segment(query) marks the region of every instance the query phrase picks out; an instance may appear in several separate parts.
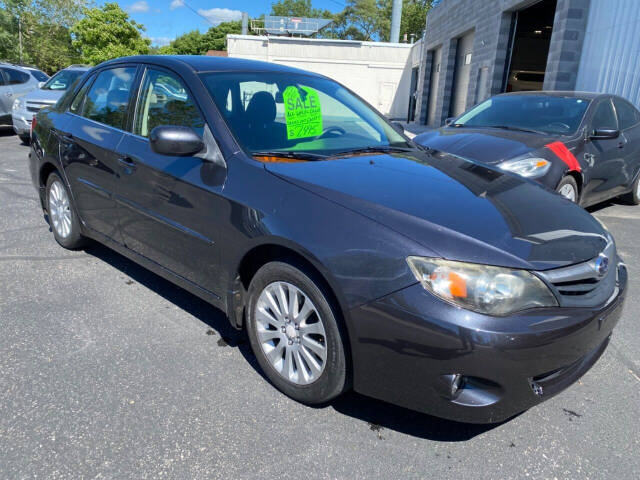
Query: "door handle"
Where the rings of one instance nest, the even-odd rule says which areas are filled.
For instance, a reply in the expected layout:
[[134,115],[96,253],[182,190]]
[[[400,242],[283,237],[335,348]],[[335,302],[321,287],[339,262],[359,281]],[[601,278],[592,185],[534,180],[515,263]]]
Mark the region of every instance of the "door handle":
[[121,157],[119,158],[118,159],[118,163],[122,166],[123,166],[127,174],[128,173],[132,173],[132,171],[136,169],[136,165],[133,160],[129,157]]
[[626,143],[625,141],[620,141],[617,146],[619,148],[624,148],[624,147]]

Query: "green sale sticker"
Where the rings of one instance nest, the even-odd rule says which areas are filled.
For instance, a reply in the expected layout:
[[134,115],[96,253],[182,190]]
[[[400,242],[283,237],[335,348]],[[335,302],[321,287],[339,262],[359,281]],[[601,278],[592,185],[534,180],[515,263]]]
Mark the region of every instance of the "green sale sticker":
[[321,107],[318,92],[310,87],[303,87],[289,86],[284,90],[283,95],[285,110],[285,118],[287,130],[287,140],[310,137],[314,137],[323,134]]

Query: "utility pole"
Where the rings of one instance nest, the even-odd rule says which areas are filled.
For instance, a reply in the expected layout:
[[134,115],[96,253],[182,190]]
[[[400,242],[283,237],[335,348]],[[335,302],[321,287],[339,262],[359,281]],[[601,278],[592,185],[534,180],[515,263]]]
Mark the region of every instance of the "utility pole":
[[395,43],[399,43],[400,28],[402,12],[403,0],[393,0],[392,10],[391,25],[390,38],[390,42]]
[[246,12],[242,12],[242,21],[241,26],[242,24],[242,30],[241,28],[242,35],[247,35],[248,33],[248,13]]
[[19,42],[19,63],[22,64],[23,62],[23,55],[22,38],[21,17],[22,16],[18,16]]

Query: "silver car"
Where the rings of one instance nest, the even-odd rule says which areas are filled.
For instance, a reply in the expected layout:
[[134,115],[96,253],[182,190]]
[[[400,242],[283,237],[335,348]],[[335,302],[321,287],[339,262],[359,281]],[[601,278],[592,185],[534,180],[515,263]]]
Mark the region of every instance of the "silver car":
[[13,128],[23,142],[28,143],[30,136],[30,131],[32,119],[39,110],[45,107],[55,104],[68,88],[82,75],[88,70],[88,67],[81,65],[73,65],[58,72],[44,83],[40,88],[32,91],[14,101],[12,111]]
[[0,62],[0,125],[11,125],[11,120],[12,106],[16,98],[18,98],[37,88],[43,83],[49,79],[48,75],[37,69],[29,67],[24,67],[12,64]]

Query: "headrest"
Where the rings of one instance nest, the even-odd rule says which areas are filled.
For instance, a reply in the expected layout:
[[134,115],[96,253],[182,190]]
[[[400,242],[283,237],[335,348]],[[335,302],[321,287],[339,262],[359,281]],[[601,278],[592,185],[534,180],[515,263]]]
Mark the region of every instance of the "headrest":
[[276,104],[273,96],[268,92],[262,91],[254,94],[251,99],[246,110],[247,119],[250,123],[259,124],[265,124],[273,122],[276,116]]

